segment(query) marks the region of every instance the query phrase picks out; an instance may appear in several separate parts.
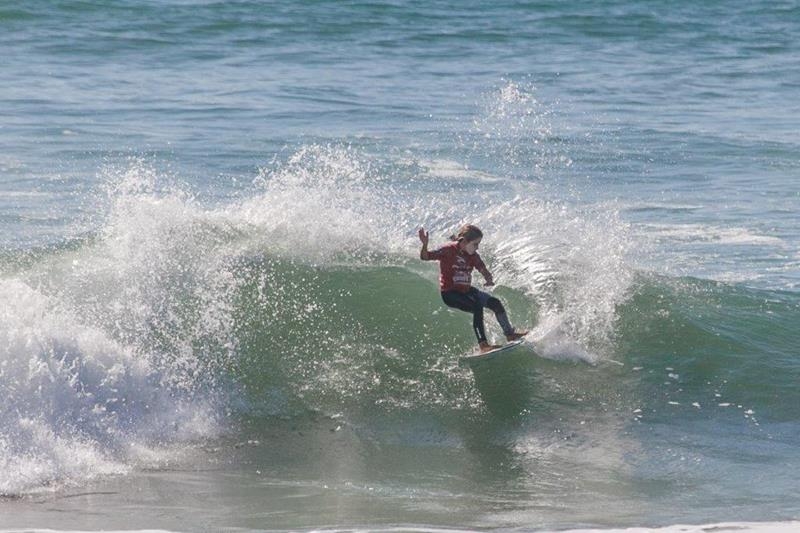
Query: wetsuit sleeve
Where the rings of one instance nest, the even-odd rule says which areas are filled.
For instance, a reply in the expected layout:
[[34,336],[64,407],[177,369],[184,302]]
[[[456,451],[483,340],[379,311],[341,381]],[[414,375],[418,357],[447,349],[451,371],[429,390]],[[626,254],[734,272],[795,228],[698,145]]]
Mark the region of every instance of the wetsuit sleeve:
[[446,255],[447,249],[443,247],[432,251],[429,250],[427,260],[431,261],[436,260],[440,260]]
[[472,256],[473,265],[485,278],[492,277],[481,257],[477,253]]

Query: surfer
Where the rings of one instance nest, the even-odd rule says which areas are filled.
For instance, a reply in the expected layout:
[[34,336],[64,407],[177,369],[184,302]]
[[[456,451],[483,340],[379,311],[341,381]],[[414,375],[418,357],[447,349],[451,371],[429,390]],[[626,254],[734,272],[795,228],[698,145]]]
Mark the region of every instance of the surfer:
[[477,269],[485,279],[485,286],[494,286],[493,277],[477,252],[478,248],[483,236],[482,231],[474,225],[465,224],[450,238],[451,242],[433,251],[428,251],[429,235],[424,228],[419,228],[419,238],[422,243],[420,259],[426,261],[439,261],[440,271],[439,281],[442,300],[447,306],[471,313],[473,317],[473,328],[478,340],[480,353],[484,353],[500,347],[488,343],[485,331],[483,313],[484,306],[492,310],[508,341],[516,340],[527,334],[514,329],[500,300],[489,294],[471,286],[471,274],[473,269]]

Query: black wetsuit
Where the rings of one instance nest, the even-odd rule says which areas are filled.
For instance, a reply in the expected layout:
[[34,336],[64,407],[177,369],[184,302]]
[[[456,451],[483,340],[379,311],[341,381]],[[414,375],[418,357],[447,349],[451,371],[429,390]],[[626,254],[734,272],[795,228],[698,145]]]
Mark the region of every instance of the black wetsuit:
[[487,307],[494,312],[498,321],[503,329],[505,334],[508,335],[514,331],[508,320],[505,310],[500,300],[492,296],[473,287],[466,292],[455,290],[445,291],[441,293],[442,299],[447,306],[467,312],[472,313],[473,317],[473,328],[479,343],[487,342],[484,323],[483,308]]

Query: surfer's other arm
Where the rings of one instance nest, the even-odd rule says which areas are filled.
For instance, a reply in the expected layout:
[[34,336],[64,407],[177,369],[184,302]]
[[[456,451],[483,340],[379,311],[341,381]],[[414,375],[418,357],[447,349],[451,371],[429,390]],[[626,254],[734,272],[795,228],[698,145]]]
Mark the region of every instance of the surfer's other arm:
[[479,268],[479,272],[481,273],[485,280],[485,286],[489,287],[495,285],[493,278],[493,276],[489,270],[484,266],[482,267],[484,268]]

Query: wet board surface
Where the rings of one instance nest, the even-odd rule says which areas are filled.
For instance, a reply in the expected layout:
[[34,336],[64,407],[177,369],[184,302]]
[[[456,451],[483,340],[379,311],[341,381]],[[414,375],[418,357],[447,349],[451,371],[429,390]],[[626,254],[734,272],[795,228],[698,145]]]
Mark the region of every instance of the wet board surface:
[[459,362],[463,364],[470,364],[478,362],[495,360],[501,358],[514,352],[516,348],[520,347],[525,342],[521,339],[512,341],[496,349],[483,353],[477,353],[463,356],[459,358]]

